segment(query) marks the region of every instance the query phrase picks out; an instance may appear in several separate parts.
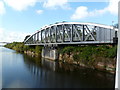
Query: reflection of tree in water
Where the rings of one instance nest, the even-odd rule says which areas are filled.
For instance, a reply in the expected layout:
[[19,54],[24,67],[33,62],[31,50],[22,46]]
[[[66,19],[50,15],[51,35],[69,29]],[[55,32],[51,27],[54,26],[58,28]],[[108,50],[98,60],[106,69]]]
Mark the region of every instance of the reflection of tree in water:
[[105,79],[107,79],[113,81],[114,81],[114,75],[109,73],[95,70],[88,68],[81,67],[77,65],[73,65],[65,63],[61,63],[63,62],[59,63],[59,68],[62,68],[60,69],[68,72],[70,72],[70,71],[79,73],[81,75],[85,75],[92,76],[97,78],[98,77]]
[[98,71],[95,70],[82,68],[83,67],[78,68],[78,66],[76,66],[60,62],[58,63],[59,62],[55,62],[48,60],[43,60],[45,59],[40,60],[40,58],[33,58],[25,55],[24,57],[24,61],[28,69],[32,74],[37,81],[38,87],[78,87],[82,88],[89,87],[107,87],[111,88],[114,87],[114,75],[113,75],[106,73],[105,73]]
[[24,61],[26,65],[26,66],[31,73],[31,74],[35,76],[35,78],[39,79],[44,77],[45,73],[45,71],[43,72],[41,68],[41,58],[39,57],[40,58],[35,57],[27,56],[29,55],[24,55]]
[[61,62],[59,62],[59,68],[62,70],[70,72],[73,71],[78,71],[79,69],[80,68],[76,65],[69,64]]

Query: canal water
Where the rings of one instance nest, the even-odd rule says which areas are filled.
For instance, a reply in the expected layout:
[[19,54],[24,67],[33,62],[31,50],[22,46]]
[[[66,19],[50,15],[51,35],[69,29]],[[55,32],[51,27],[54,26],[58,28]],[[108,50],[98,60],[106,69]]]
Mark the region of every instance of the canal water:
[[114,88],[114,75],[107,73],[93,70],[89,69],[82,68],[77,68],[77,66],[69,65],[64,63],[49,61],[51,60],[43,60],[45,59],[31,57],[23,54],[17,53],[13,50],[2,47],[0,47],[0,53],[2,56],[2,88]]

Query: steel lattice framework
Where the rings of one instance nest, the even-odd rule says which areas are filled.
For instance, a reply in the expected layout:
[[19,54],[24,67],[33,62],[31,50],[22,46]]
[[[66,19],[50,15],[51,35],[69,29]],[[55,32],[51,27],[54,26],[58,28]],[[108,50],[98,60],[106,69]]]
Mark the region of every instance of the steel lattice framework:
[[72,22],[60,22],[62,23],[51,24],[53,25],[46,26],[42,28],[38,31],[25,40],[24,43],[27,45],[38,45],[55,44],[105,44],[109,43],[112,44],[113,42],[113,38],[116,37],[117,37],[117,33],[118,29],[117,29],[112,26],[105,25],[92,23],[88,23]]

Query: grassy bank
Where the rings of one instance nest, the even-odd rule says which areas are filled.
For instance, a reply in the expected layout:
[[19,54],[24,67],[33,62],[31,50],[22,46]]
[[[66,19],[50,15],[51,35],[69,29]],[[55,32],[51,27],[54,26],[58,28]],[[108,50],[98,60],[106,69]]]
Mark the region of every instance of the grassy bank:
[[94,57],[99,57],[99,56],[107,58],[115,58],[117,55],[117,46],[109,46],[105,45],[101,45],[99,46],[78,46],[80,47],[76,46],[78,47],[72,46],[68,46],[61,49],[59,49],[59,53],[63,54],[62,55],[66,54],[70,56],[72,54],[74,54],[73,57],[75,61],[83,60],[89,62],[87,61],[92,61],[90,60],[94,61]]
[[105,45],[95,46],[96,45],[92,46],[68,46],[61,49],[59,49],[59,54],[60,52],[59,58],[60,60],[64,60],[64,62],[72,63],[76,63],[76,64],[84,66],[89,67],[96,69],[100,69],[105,70],[115,71],[116,62],[117,52],[117,46]]
[[[91,68],[104,70],[115,72],[116,63],[117,51],[117,46],[107,45],[98,45],[100,46],[94,45],[92,45],[87,46],[70,46],[60,47],[58,48],[59,56],[59,60],[63,61],[68,63],[75,64],[86,67]],[[28,46],[23,44],[25,43],[19,42],[15,42],[5,45],[5,47],[15,50],[18,52],[20,52],[33,56],[41,56],[42,48],[41,46]]]
[[32,46],[24,45],[24,43],[20,42],[12,42],[14,43],[10,43],[4,46],[11,49],[12,49],[18,52],[23,53],[29,54],[33,56],[40,56],[41,55],[42,47],[40,46]]

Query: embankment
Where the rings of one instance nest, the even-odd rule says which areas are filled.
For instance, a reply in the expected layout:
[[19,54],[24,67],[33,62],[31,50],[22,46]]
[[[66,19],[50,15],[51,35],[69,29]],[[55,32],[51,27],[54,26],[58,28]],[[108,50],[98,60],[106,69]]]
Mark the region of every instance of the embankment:
[[117,52],[117,46],[107,45],[94,46],[90,45],[92,46],[68,46],[61,49],[59,49],[59,60],[61,60],[61,61],[73,64],[73,63],[84,67],[91,68],[99,70],[106,71],[113,73],[115,73],[116,62]]
[[4,46],[7,48],[9,48],[21,53],[24,53],[33,57],[41,57],[42,47],[43,46],[32,46],[24,45],[24,43],[20,42],[12,42],[14,43],[10,43]]
[[[65,62],[71,64],[77,64],[78,66],[82,66],[88,68],[96,69],[98,70],[105,71],[113,73],[115,73],[116,62],[117,52],[117,46],[107,45],[99,45],[101,46],[95,45],[97,46],[93,45],[88,45],[90,46],[66,46],[61,48],[61,47],[58,48],[59,56],[59,60],[63,62]],[[41,57],[42,47],[43,46],[29,46],[25,45],[21,42],[15,42],[5,45],[5,47],[16,50],[17,52],[21,52],[31,56],[34,57],[39,57],[37,56]]]

